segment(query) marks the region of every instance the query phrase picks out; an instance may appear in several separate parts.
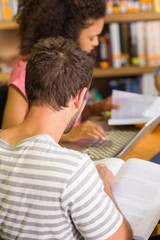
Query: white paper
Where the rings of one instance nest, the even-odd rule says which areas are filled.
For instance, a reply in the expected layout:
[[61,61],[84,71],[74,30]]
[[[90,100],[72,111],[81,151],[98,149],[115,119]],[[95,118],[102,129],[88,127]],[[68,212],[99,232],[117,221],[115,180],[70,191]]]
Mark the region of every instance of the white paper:
[[159,113],[160,115],[160,97],[158,97],[151,105],[149,108],[144,111],[143,116],[149,117],[147,116],[154,117]]
[[147,122],[149,119],[145,117],[141,117],[143,118],[125,118],[121,119],[117,118],[119,119],[114,119],[112,118],[108,120],[108,124],[111,125],[127,125],[138,124],[142,123],[142,124]]
[[114,196],[121,210],[128,221],[132,227],[134,238],[138,240],[143,240],[141,239],[147,240],[160,218],[160,165],[149,162],[145,160],[139,159],[129,159],[120,169],[117,175],[117,184],[114,186],[113,191]]
[[[160,115],[160,97],[156,96],[148,96],[140,94],[133,93],[122,91],[117,90],[113,90],[112,95],[112,100],[113,104],[117,104],[121,107],[117,110],[112,110],[110,124],[112,124],[113,120],[117,119],[117,125],[121,125],[124,124],[122,123],[127,124],[127,118],[128,120],[128,124],[131,124],[138,123],[138,119],[140,123],[145,122],[154,117],[158,115]],[[120,120],[118,124],[118,119]]]
[[101,163],[106,165],[115,175],[116,172],[116,184],[112,187],[113,194],[118,205],[124,215],[130,224],[133,232],[134,239],[139,240],[147,240],[153,231],[158,222],[160,218],[160,165],[144,160],[135,158],[129,159],[125,162],[119,158],[108,158],[94,161],[95,165]]

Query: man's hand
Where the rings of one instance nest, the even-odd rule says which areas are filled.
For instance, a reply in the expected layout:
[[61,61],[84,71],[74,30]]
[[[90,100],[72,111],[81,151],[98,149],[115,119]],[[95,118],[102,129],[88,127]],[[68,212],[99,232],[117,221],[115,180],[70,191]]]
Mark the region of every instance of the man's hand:
[[99,175],[102,180],[104,184],[104,190],[107,194],[108,195],[112,198],[111,191],[112,186],[114,185],[116,181],[116,177],[113,175],[112,171],[111,171],[103,164],[98,164],[96,167]]

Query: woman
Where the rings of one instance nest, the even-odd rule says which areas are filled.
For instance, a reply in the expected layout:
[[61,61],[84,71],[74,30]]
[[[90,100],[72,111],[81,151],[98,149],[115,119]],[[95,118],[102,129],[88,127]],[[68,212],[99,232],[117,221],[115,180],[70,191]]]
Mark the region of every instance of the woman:
[[[38,40],[49,37],[55,37],[59,35],[66,38],[70,38],[76,41],[82,49],[88,53],[91,53],[94,48],[98,45],[98,36],[102,31],[104,23],[105,8],[106,0],[65,0],[61,1],[57,0],[26,0],[28,1],[21,0],[18,17],[20,42],[20,56],[13,69],[9,83],[9,92],[3,119],[2,128],[8,128],[17,125],[23,121],[28,111],[28,106],[27,97],[25,91],[25,70],[28,57],[32,47]],[[98,125],[90,121],[84,121],[79,125],[74,127],[69,134],[65,135],[64,136],[63,140],[72,141],[84,137],[89,137],[105,139],[106,135],[103,129]],[[83,120],[84,115],[88,117],[92,114],[97,114],[98,112],[110,109],[116,106],[112,106],[110,99],[106,99],[101,102],[96,102],[89,106],[87,106],[82,115]]]

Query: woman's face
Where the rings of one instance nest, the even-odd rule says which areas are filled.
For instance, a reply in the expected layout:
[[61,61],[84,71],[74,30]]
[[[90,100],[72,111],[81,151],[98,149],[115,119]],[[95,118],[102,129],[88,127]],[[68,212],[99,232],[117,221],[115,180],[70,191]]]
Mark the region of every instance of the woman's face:
[[81,49],[88,53],[90,53],[97,45],[98,47],[99,42],[98,37],[99,35],[102,31],[104,24],[104,20],[105,19],[101,18],[97,20],[92,20],[92,24],[88,27],[84,29],[81,30],[78,40],[78,43]]

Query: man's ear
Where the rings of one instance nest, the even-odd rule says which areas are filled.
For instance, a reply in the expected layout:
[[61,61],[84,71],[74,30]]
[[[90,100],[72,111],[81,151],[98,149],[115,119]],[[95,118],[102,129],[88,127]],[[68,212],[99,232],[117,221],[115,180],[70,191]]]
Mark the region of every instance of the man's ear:
[[78,108],[79,109],[82,105],[86,99],[88,89],[86,88],[82,88],[84,89],[79,90],[74,100],[75,108]]

